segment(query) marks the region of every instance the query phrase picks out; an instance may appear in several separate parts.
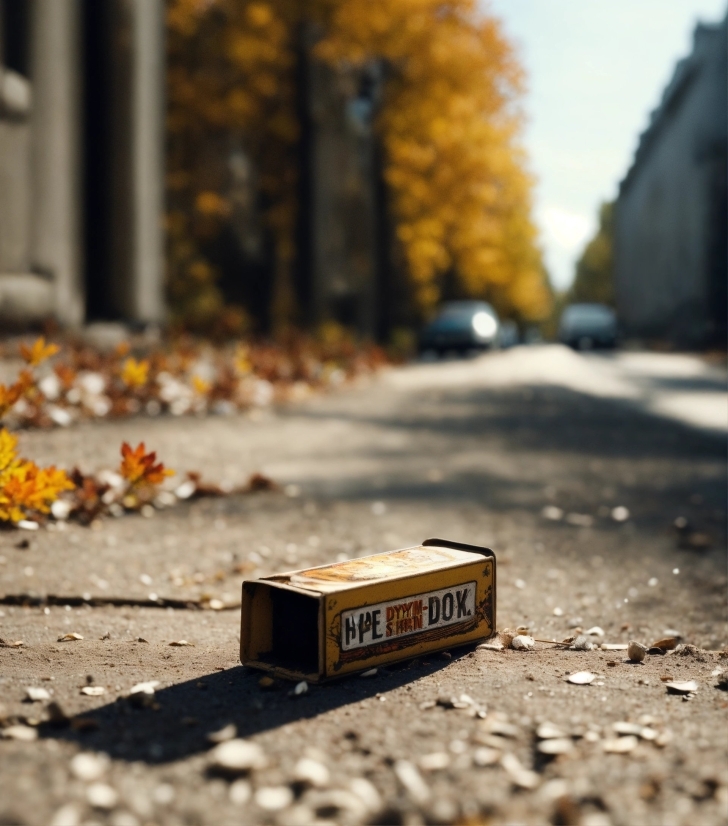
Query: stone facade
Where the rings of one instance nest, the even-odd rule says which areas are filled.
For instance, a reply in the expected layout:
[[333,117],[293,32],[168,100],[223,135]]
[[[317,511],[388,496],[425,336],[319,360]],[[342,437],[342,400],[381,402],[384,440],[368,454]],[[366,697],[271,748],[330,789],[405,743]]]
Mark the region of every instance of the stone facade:
[[725,341],[727,265],[726,151],[728,143],[727,18],[720,25],[696,25],[692,54],[679,62],[646,131],[641,136],[633,164],[620,186],[615,223],[615,274],[618,315],[628,335],[666,339],[683,346],[705,346]]
[[21,322],[51,316],[66,326],[75,326],[91,318],[119,318],[142,323],[163,321],[163,159],[164,79],[163,0],[0,0],[0,175],[0,318]]

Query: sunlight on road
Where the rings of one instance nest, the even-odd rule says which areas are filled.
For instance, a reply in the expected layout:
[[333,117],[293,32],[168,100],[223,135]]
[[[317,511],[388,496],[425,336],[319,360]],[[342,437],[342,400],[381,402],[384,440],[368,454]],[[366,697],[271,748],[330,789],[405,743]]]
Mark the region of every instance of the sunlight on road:
[[655,415],[671,418],[699,428],[722,431],[728,430],[728,395],[725,370],[710,365],[698,356],[640,352],[592,353],[582,354],[560,345],[538,345],[491,353],[472,359],[417,364],[388,373],[384,380],[401,389],[415,389],[429,387],[482,387],[555,386],[598,398],[621,399]]

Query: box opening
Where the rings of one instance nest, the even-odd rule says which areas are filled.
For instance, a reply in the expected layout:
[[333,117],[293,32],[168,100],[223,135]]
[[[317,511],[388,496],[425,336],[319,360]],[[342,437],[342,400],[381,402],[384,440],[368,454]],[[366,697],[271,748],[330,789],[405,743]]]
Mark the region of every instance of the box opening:
[[317,673],[319,669],[319,602],[318,598],[273,587],[269,589],[271,602],[271,650],[258,652],[259,661],[278,667],[304,673]]

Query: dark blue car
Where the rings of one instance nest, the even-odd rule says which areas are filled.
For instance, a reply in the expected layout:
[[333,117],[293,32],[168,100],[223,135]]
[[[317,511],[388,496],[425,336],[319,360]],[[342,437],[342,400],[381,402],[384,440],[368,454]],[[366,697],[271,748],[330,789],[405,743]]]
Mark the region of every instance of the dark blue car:
[[440,355],[450,351],[464,353],[473,350],[483,350],[495,347],[498,341],[499,325],[498,316],[490,304],[480,301],[457,301],[444,304],[435,319],[426,326],[420,335],[419,348],[421,353],[432,351]]

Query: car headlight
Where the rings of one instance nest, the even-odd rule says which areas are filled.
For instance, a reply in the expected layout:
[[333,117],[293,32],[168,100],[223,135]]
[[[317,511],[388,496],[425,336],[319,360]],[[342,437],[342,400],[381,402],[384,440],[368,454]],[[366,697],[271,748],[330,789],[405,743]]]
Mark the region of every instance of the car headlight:
[[482,311],[475,314],[472,319],[472,327],[474,331],[479,337],[486,338],[491,338],[495,336],[497,329],[497,323],[494,317],[488,313]]

